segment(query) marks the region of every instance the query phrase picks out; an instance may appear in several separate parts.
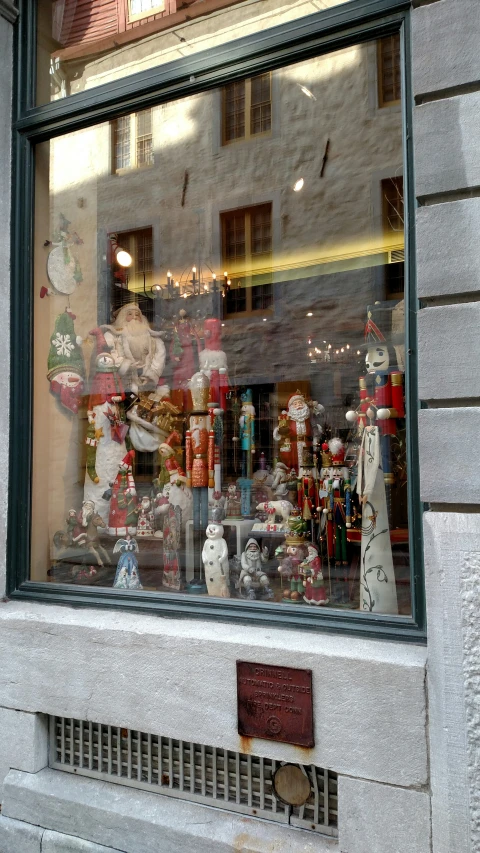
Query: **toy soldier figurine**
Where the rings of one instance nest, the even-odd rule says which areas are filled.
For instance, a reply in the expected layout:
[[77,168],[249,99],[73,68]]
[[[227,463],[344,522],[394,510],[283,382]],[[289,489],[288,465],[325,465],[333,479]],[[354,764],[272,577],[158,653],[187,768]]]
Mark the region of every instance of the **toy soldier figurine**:
[[201,538],[208,524],[208,489],[214,487],[214,433],[210,426],[210,422],[207,409],[209,390],[209,380],[205,374],[201,372],[193,375],[190,386],[194,408],[189,420],[189,428],[186,433],[186,460],[187,486],[193,490],[194,565],[196,574],[201,572]]

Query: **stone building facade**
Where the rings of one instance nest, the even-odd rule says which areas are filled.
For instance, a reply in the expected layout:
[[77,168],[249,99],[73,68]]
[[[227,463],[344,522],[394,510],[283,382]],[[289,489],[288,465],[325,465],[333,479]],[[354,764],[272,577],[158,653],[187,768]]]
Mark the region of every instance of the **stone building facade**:
[[[220,851],[316,850],[343,853],[473,853],[480,848],[478,776],[479,755],[478,694],[480,627],[477,581],[480,543],[477,478],[480,474],[474,448],[478,398],[477,302],[480,282],[477,232],[480,225],[478,144],[480,103],[478,91],[480,11],[476,0],[430,0],[412,7],[414,122],[413,126],[416,211],[416,258],[418,297],[419,421],[419,464],[423,507],[425,579],[428,624],[426,645],[322,633],[176,618],[3,599],[0,607],[2,664],[0,678],[0,775],[3,786],[0,851],[7,853],[154,853],[173,850]],[[296,832],[286,827],[131,788],[65,774],[49,767],[49,716],[83,720],[199,743],[272,760],[329,767],[338,774],[338,840]],[[272,665],[309,667],[319,688],[315,696],[317,744],[312,750],[263,740],[245,743],[236,731],[235,660],[248,658]],[[17,12],[8,0],[0,0],[1,87],[0,94],[0,209],[5,317],[10,303],[10,231],[12,55]],[[0,343],[2,370],[2,464],[8,470],[9,394],[9,339],[7,322]],[[208,38],[225,40],[225,32],[243,22],[240,5],[217,14],[216,36],[209,35],[207,17],[194,24],[202,48]],[[293,2],[281,8],[278,23],[316,11],[316,3]],[[0,512],[3,537],[1,576],[5,585],[8,491],[5,486]],[[244,21],[245,32],[269,19],[276,3],[258,1],[258,15]]]

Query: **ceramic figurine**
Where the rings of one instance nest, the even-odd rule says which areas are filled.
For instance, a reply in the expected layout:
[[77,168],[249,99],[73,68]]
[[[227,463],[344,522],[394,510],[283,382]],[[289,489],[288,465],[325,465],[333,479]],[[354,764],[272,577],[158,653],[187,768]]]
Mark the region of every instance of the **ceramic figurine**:
[[273,515],[274,521],[279,517],[283,526],[288,530],[288,524],[289,516],[293,510],[293,506],[288,500],[279,500],[275,501],[260,502],[256,507],[257,511],[263,511]]
[[285,537],[286,552],[278,568],[279,573],[289,581],[289,587],[285,588],[282,594],[283,600],[298,603],[302,601],[304,592],[303,583],[300,566],[307,556],[307,549],[303,534],[298,534],[293,531]]
[[241,557],[241,570],[237,586],[240,597],[246,598],[254,600],[258,597],[267,600],[273,598],[273,594],[268,577],[264,570],[263,566],[268,560],[268,548],[265,547],[262,552],[257,542],[254,538],[250,538],[247,543]]
[[137,530],[137,537],[152,537],[154,534],[154,518],[151,499],[147,496],[144,496],[140,502],[138,511]]
[[115,544],[113,551],[114,554],[120,552],[113,588],[120,589],[135,589],[139,590],[143,589],[138,572],[138,561],[136,555],[138,552],[138,545],[135,539],[129,536],[119,539]]
[[99,478],[95,468],[97,447],[99,439],[103,436],[103,429],[101,428],[97,430],[96,425],[96,414],[93,410],[88,410],[87,415],[88,422],[86,438],[85,442],[87,447],[86,451],[87,473],[90,478],[95,484],[99,483]]
[[208,594],[214,596],[225,598],[230,597],[229,586],[229,573],[228,550],[227,545],[223,537],[224,530],[223,525],[214,521],[209,523],[206,529],[206,540],[203,546],[202,557]]
[[[96,341],[96,351],[92,373],[90,379],[90,394],[88,403],[89,419],[94,420],[94,428],[92,422],[87,430],[87,467],[84,488],[84,499],[94,501],[97,511],[107,523],[109,515],[109,499],[104,496],[109,486],[115,479],[119,466],[127,451],[125,441],[128,430],[123,405],[125,395],[114,356],[111,352],[100,328],[90,330],[89,335]],[[94,431],[96,446],[88,449],[88,435]],[[91,478],[92,462],[96,477]]]
[[106,524],[96,511],[95,504],[91,501],[84,501],[78,513],[75,509],[70,509],[66,519],[67,531],[57,531],[54,535],[53,540],[56,548],[63,551],[58,559],[66,561],[83,560],[94,561],[100,567],[109,563],[109,556],[101,544],[99,537],[99,529],[106,529]]
[[[312,450],[313,444],[313,433],[311,421],[312,415],[317,416],[323,413],[324,408],[315,401],[307,402],[304,396],[299,390],[289,397],[287,416],[282,412],[279,424],[274,430],[273,436],[275,441],[279,442],[279,459],[289,468],[294,468],[298,476],[304,474],[306,469],[312,468],[313,464]],[[288,426],[288,435],[286,431]]]
[[364,611],[392,614],[397,614],[398,610],[395,577],[392,554],[381,449],[380,429],[376,426],[367,426],[363,432],[358,465],[357,490],[362,508],[361,562],[360,567],[360,609]]
[[187,478],[179,463],[178,459],[176,455],[181,444],[181,436],[175,429],[160,446],[158,451],[164,460],[164,463],[169,475],[170,483],[173,484],[179,481],[185,483]]
[[67,310],[56,318],[54,330],[50,339],[50,347],[48,359],[48,370],[47,377],[50,383],[50,390],[58,399],[61,405],[73,414],[77,414],[79,407],[79,399],[84,391],[85,370],[83,354],[81,347],[82,339],[77,337],[75,333],[72,315]]
[[287,466],[282,462],[278,461],[275,466],[273,474],[273,481],[271,487],[274,493],[276,499],[288,499],[288,491],[287,484],[290,478]]
[[109,515],[108,532],[110,536],[118,536],[135,535],[137,531],[138,500],[132,470],[132,464],[134,456],[134,451],[129,451],[120,463],[117,475],[113,484]]
[[118,366],[125,390],[136,394],[140,391],[152,390],[156,388],[163,373],[166,357],[165,346],[161,338],[164,333],[151,330],[149,323],[137,304],[132,302],[122,306],[118,312],[113,325],[101,325],[106,341],[115,357],[115,362]]
[[226,510],[226,516],[229,518],[237,518],[241,517],[240,494],[235,483],[228,484],[226,502],[225,506]]
[[301,573],[303,577],[304,597],[304,602],[317,606],[325,606],[330,602],[326,592],[323,574],[317,548],[312,543],[308,543],[307,548],[307,556],[300,565]]
[[189,428],[186,434],[186,458],[187,486],[192,489],[193,497],[194,562],[196,572],[200,571],[200,540],[201,532],[208,526],[208,488],[214,488],[214,432],[209,427],[209,419],[207,410],[209,387],[209,381],[205,374],[200,372],[193,376],[190,385],[194,410],[189,420]]

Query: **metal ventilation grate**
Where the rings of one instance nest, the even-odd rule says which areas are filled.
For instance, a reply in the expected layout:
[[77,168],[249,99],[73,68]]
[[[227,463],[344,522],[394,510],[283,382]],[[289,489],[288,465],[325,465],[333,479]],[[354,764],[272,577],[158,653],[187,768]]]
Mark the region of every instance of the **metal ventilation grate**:
[[311,785],[311,795],[306,804],[300,807],[287,806],[277,799],[273,791],[272,778],[281,762],[204,745],[162,737],[137,731],[68,718],[50,717],[50,767],[57,769],[151,791],[283,823],[333,836],[337,836],[337,777],[335,773],[310,765],[301,766]]

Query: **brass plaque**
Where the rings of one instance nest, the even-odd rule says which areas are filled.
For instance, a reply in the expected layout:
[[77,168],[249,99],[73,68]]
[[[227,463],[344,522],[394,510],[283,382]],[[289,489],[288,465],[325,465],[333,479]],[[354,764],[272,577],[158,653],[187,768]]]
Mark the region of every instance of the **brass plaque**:
[[243,736],[255,737],[289,743],[306,747],[314,747],[313,720],[312,673],[308,670],[237,661],[238,733]]

